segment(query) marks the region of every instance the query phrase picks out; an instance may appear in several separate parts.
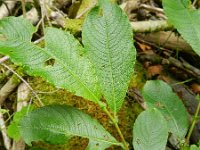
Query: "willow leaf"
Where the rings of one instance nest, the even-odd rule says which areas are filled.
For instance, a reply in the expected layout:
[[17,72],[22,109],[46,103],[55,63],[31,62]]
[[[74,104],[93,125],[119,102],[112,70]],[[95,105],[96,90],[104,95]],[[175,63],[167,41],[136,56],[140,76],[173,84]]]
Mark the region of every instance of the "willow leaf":
[[[98,86],[96,77],[90,63],[87,58],[82,55],[84,55],[84,51],[79,42],[70,34],[58,29],[52,28],[47,28],[45,36],[46,44],[46,48],[41,48],[37,46],[30,42],[31,36],[35,30],[33,26],[27,21],[21,18],[10,17],[0,21],[0,32],[6,37],[6,41],[0,41],[0,53],[8,55],[11,57],[12,61],[19,65],[22,65],[25,69],[30,75],[38,76],[42,77],[51,83],[58,87],[64,88],[77,95],[93,101],[98,102],[100,97],[100,91]],[[12,31],[12,33],[9,32]]]
[[96,70],[97,75],[99,83],[103,93],[104,97],[112,111],[116,113],[120,108],[123,102],[127,90],[131,75],[133,72],[133,67],[135,60],[136,53],[133,44],[133,37],[132,30],[127,17],[117,5],[112,3],[107,0],[99,0],[99,6],[93,8],[86,18],[83,27],[83,43],[88,53],[90,59]]
[[148,109],[140,114],[136,120],[133,130],[133,145],[135,150],[165,150],[166,145],[168,136],[168,130],[166,121],[161,113],[156,109]]
[[30,145],[32,141],[43,141],[51,143],[65,143],[68,138],[74,136],[80,136],[86,138],[90,140],[102,143],[106,143],[110,144],[121,145],[121,143],[117,142],[115,138],[110,135],[110,133],[105,130],[97,121],[93,119],[88,115],[77,109],[73,107],[64,105],[50,105],[52,106],[47,106],[37,109],[33,111],[23,118],[23,119],[20,124],[20,132],[25,142]]
[[169,20],[177,29],[182,36],[191,46],[195,52],[199,55],[200,55],[200,23],[199,25],[200,19],[200,10],[196,10],[191,7],[190,4],[190,0],[164,0],[163,2],[164,10]]
[[145,85],[143,91],[143,96],[147,104],[148,108],[156,108],[162,113],[166,120],[168,125],[168,131],[174,134],[179,138],[181,139],[185,137],[189,124],[188,119],[187,112],[182,102],[176,94],[174,93],[173,92],[170,86],[164,82],[160,80],[156,80],[158,81],[148,81]]

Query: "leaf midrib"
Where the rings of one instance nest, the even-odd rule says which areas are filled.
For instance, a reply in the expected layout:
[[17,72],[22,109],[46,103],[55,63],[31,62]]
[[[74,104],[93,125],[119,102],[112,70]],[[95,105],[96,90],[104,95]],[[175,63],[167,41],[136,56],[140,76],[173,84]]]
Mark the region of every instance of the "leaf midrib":
[[[87,87],[82,81],[81,83],[81,81],[77,75],[72,72],[74,71],[72,71],[66,67],[58,57],[54,57],[56,56],[48,50],[51,50],[47,48],[43,48],[39,47],[31,42],[30,43],[26,41],[20,40],[17,41],[20,42],[23,44],[23,43],[32,44],[41,51],[45,53],[56,60],[64,69],[65,67],[66,72],[69,72],[76,80],[77,82],[78,80],[78,84],[79,82],[82,86],[83,87],[89,92],[87,93],[90,93],[94,99],[93,99],[97,104],[99,100],[97,96],[88,88]],[[15,41],[14,39],[10,39],[9,41]],[[85,59],[87,59],[86,57]]]
[[109,67],[111,71],[111,75],[112,89],[112,102],[114,106],[114,111],[112,112],[116,112],[116,108],[115,97],[115,90],[114,83],[113,70],[113,66],[111,58],[111,52],[110,54],[111,49],[109,47],[110,45],[108,31],[108,26],[110,25],[107,25],[107,21],[106,17],[104,17],[105,21],[104,19],[106,27],[105,29],[106,37],[106,48],[108,51],[108,55],[110,67]]
[[[80,137],[91,139],[95,141],[100,141],[106,143],[108,143],[121,146],[121,143],[120,142],[108,141],[105,140],[100,138],[96,138],[92,136],[92,137],[85,135],[75,134],[75,133],[64,130],[64,131],[53,130],[53,129],[46,126],[45,127],[41,129],[41,127],[32,126],[28,127],[29,126],[24,127],[24,125],[23,128],[27,128],[27,129],[29,128],[38,130],[42,130],[42,129],[44,130],[47,130],[54,133],[61,134],[66,135],[64,134],[68,135],[79,136],[79,137],[82,136]],[[18,126],[18,127],[22,127],[23,126]],[[54,129],[58,129],[60,128],[56,128]]]

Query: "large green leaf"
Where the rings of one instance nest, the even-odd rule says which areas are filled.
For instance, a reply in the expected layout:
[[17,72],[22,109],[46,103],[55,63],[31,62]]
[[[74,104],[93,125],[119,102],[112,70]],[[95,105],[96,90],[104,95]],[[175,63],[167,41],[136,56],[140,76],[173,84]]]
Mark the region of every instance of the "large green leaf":
[[133,145],[135,150],[164,150],[166,146],[168,135],[168,130],[166,121],[163,116],[158,110],[154,108],[155,109],[149,109],[141,113],[136,120],[134,125],[133,132]]
[[177,29],[182,36],[192,47],[195,52],[199,55],[200,55],[200,23],[199,25],[200,19],[200,10],[196,10],[191,7],[190,5],[190,1],[188,0],[163,0],[163,2],[164,10],[169,20]]
[[164,82],[160,80],[155,80],[157,81],[147,81],[143,89],[143,96],[147,104],[148,108],[157,108],[163,115],[167,121],[168,127],[169,132],[173,133],[179,137],[180,138],[184,138],[187,132],[188,127],[189,125],[188,120],[188,116],[185,108],[182,102],[176,94],[174,93],[173,92],[170,86]]
[[98,86],[96,77],[89,61],[84,55],[84,51],[79,42],[70,34],[58,29],[52,28],[47,28],[45,36],[46,44],[46,48],[41,48],[37,46],[30,42],[31,36],[35,30],[33,26],[27,21],[21,18],[10,17],[0,21],[0,32],[6,37],[6,41],[0,41],[0,53],[5,54],[10,56],[13,62],[17,64],[22,65],[25,69],[30,75],[39,76],[44,78],[51,83],[53,83],[55,86],[65,88],[77,95],[93,101],[98,102],[100,98],[100,91]]
[[132,30],[127,17],[117,5],[112,3],[107,0],[99,0],[99,5],[91,10],[86,19],[83,26],[83,43],[88,53],[90,59],[95,68],[102,91],[107,102],[112,111],[116,113],[120,108],[122,104],[127,90],[131,75],[133,72],[133,67],[135,60],[136,53],[133,44],[133,37]]
[[23,118],[23,119],[20,124],[20,132],[25,142],[30,145],[32,141],[43,141],[51,143],[62,143],[66,142],[67,139],[72,136],[80,136],[96,142],[97,144],[98,142],[100,146],[102,144],[100,143],[107,144],[105,143],[110,144],[121,145],[115,138],[110,135],[110,133],[105,130],[97,121],[93,119],[88,115],[77,109],[73,107],[64,105],[50,105],[52,106],[47,106],[37,109],[33,111]]

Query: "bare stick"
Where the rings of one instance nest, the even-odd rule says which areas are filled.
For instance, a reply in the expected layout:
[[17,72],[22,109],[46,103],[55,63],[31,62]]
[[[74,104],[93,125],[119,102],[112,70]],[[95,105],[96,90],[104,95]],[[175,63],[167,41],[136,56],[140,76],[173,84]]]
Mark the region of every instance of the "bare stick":
[[193,7],[195,7],[195,5],[198,1],[199,0],[194,0],[192,4]]
[[0,64],[8,60],[9,58],[9,56],[5,56],[1,58],[0,59]]
[[154,21],[150,20],[148,21],[143,21],[135,22],[131,22],[131,25],[134,31],[137,32],[143,33],[146,32],[144,33],[159,31],[164,30],[168,30],[173,29],[173,26],[168,23],[167,21],[162,20]]
[[155,7],[149,5],[143,4],[142,5],[141,3],[140,8],[142,8],[146,9],[152,12],[164,14],[164,13],[163,9]]
[[4,63],[0,64],[2,65],[9,70],[18,77],[21,81],[25,83],[30,90],[31,90],[33,94],[39,102],[41,106],[44,106],[43,102],[41,100],[37,94],[29,84],[26,80],[25,80],[17,73],[11,68],[5,64]]
[[22,8],[23,13],[23,17],[26,18],[26,11],[25,4],[25,0],[21,0]]

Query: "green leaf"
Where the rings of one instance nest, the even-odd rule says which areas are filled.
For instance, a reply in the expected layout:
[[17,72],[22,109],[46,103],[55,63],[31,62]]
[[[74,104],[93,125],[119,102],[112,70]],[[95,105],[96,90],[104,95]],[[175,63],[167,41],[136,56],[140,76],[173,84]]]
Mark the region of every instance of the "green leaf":
[[[77,95],[93,101],[98,102],[101,96],[99,88],[95,74],[87,57],[83,57],[84,51],[79,42],[70,34],[58,29],[52,28],[48,28],[45,35],[46,43],[46,48],[41,48],[35,45],[26,39],[24,39],[30,37],[34,31],[32,26],[29,22],[21,18],[10,17],[0,21],[1,28],[0,32],[6,36],[7,40],[5,41],[0,41],[0,53],[8,55],[11,57],[12,61],[19,65],[22,65],[25,69],[30,75],[39,76],[43,77],[44,79],[58,87],[65,88]],[[10,30],[6,29],[8,24],[9,29]],[[8,31],[11,30],[12,34]]]
[[188,120],[188,116],[185,108],[182,102],[176,94],[174,93],[173,92],[170,86],[164,82],[160,80],[155,80],[157,81],[147,81],[143,89],[143,96],[147,104],[148,108],[156,108],[162,113],[166,120],[168,125],[168,128],[169,132],[173,133],[179,137],[180,138],[184,138],[187,132],[188,127],[189,125]]
[[109,143],[103,143],[98,141],[94,141],[90,140],[86,149],[87,150],[103,150],[111,146],[113,144]]
[[88,138],[93,141],[111,144],[121,145],[121,143],[117,142],[115,138],[110,135],[97,121],[93,119],[88,115],[75,108],[70,106],[60,105],[52,105],[50,106],[46,106],[35,110],[30,113],[26,116],[24,118],[21,122],[20,127],[20,132],[23,138],[27,144],[31,145],[32,140],[33,141],[43,141],[51,143],[65,143],[65,142],[69,137],[74,136],[80,136],[86,138]]
[[191,145],[190,148],[190,150],[200,150],[200,147],[198,147],[195,145]]
[[177,29],[182,36],[191,46],[195,52],[199,55],[200,55],[200,23],[199,25],[200,19],[200,10],[196,10],[190,7],[190,1],[188,0],[164,0],[163,2],[164,10],[169,20]]
[[154,108],[155,109],[149,109],[141,113],[136,120],[134,125],[133,132],[133,145],[135,150],[165,150],[166,145],[168,136],[168,130],[166,121],[162,115],[158,110]]
[[10,138],[12,138],[17,141],[18,140],[19,140],[21,136],[20,135],[18,125],[16,122],[10,122],[12,123],[8,126],[7,133]]
[[135,49],[133,45],[133,37],[132,30],[127,17],[117,5],[112,3],[107,0],[99,0],[100,6],[93,8],[86,18],[85,22],[84,22],[82,34],[83,38],[83,43],[90,59],[96,70],[97,75],[99,83],[101,87],[104,97],[112,111],[115,113],[119,110],[123,102],[127,90],[131,75],[132,75],[135,61],[136,53]]
[[27,107],[29,106],[25,107],[24,107],[19,111],[15,113],[12,121],[8,127],[7,132],[8,136],[14,139],[15,140],[19,140],[21,136],[20,137],[19,128],[18,126],[21,120],[26,114],[34,109],[34,108],[33,106]]
[[28,21],[22,18],[10,17],[8,17],[1,20],[0,21],[0,34],[6,35],[7,39],[15,39],[30,42],[32,37],[32,35],[35,31],[36,33],[36,28]]

